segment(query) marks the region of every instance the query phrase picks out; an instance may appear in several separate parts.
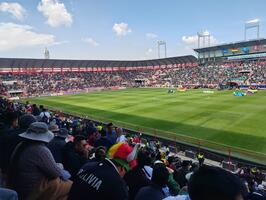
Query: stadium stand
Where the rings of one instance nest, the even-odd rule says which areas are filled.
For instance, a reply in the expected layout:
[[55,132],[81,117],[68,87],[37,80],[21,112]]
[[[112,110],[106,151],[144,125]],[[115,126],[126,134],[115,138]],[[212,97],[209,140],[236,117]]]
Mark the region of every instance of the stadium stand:
[[[111,66],[116,67],[96,67],[104,64],[105,62],[99,64],[95,63],[95,67],[91,67],[90,61],[86,65],[79,61],[62,61],[56,60],[54,61],[38,60],[15,59],[12,63],[10,59],[0,59],[0,69],[1,89],[0,94],[11,96],[34,96],[55,94],[87,91],[92,88],[130,87],[138,86],[135,80],[145,80],[144,86],[152,87],[170,85],[182,85],[188,87],[202,87],[217,88],[218,85],[226,85],[233,82],[242,85],[256,84],[265,89],[266,79],[266,62],[261,60],[244,62],[236,62],[219,64],[197,65],[192,57],[186,57],[184,58],[176,58],[164,59],[153,61],[148,61],[144,65],[143,61],[125,63],[121,61],[116,64],[109,60]],[[79,67],[73,68],[68,67],[73,65]],[[125,66],[133,66],[135,67],[123,67]],[[141,65],[138,67],[135,66],[137,64]],[[19,65],[21,68],[14,67]]]

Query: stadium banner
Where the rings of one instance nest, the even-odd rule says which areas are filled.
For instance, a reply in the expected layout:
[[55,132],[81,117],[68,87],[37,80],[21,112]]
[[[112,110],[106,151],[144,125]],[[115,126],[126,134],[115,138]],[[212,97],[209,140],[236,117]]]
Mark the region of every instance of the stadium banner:
[[55,67],[53,68],[53,72],[61,72],[61,68]]
[[71,67],[71,71],[74,72],[78,72],[79,70],[79,68],[74,67],[76,68],[72,67]]
[[232,48],[229,50],[233,53],[239,52],[240,51],[239,48]]
[[243,59],[248,58],[255,58],[262,57],[266,57],[266,53],[261,53],[257,54],[249,54],[245,55],[233,56],[226,58],[229,60]]
[[63,73],[64,72],[66,72],[70,71],[70,68],[62,68]]
[[80,70],[78,71],[82,72],[86,72],[86,68],[83,67],[78,69]]

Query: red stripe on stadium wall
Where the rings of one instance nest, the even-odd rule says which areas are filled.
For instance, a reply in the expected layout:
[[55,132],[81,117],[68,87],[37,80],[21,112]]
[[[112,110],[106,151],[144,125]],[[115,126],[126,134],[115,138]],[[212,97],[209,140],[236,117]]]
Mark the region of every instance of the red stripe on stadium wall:
[[[60,73],[67,72],[100,72],[121,71],[141,70],[145,70],[149,69],[152,70],[156,70],[168,68],[177,68],[183,66],[198,66],[198,64],[196,63],[181,63],[183,64],[178,63],[180,64],[169,65],[153,66],[149,66],[143,67],[145,66],[135,67],[85,67],[67,67],[59,68],[61,67],[43,68],[37,68],[33,67],[29,68],[24,68],[20,67],[14,68],[0,68],[0,73],[8,73],[19,74],[23,74],[28,73],[26,74],[41,73],[55,73],[62,72]],[[266,60],[260,63],[262,64],[266,64]],[[229,63],[227,64],[224,65],[234,65],[236,64]]]

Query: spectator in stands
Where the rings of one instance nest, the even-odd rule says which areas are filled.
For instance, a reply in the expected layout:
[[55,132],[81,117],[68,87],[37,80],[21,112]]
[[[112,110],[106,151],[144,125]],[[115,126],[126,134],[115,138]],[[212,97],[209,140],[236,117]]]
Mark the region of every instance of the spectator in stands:
[[115,131],[112,123],[108,123],[110,124],[107,124],[106,137],[111,143],[111,144],[115,144],[116,142],[117,136],[116,131]]
[[41,115],[40,114],[40,110],[35,103],[34,105],[33,103],[32,108],[32,115],[37,116]]
[[258,185],[257,190],[253,191],[249,196],[249,200],[266,200],[266,182],[261,183],[263,184]]
[[140,149],[137,156],[137,166],[125,174],[124,179],[126,181],[127,185],[129,188],[129,200],[134,200],[138,192],[142,187],[147,186],[151,184],[151,182],[149,178],[147,178],[144,166],[149,166],[153,163],[151,163],[151,158],[149,152],[144,149]]
[[74,176],[79,170],[88,160],[89,156],[89,152],[86,147],[87,147],[87,142],[85,137],[81,135],[76,135],[73,142],[68,142],[65,146],[63,150],[63,164],[66,170],[69,171],[72,176]]
[[126,135],[125,137],[124,132],[122,128],[117,128],[116,130],[117,136],[116,143],[121,142],[126,142],[127,140]]
[[235,175],[230,172],[224,170],[220,168],[208,166],[203,166],[197,171],[192,175],[188,185],[188,189],[191,200],[243,200],[242,191],[242,185],[240,179]]
[[47,146],[50,150],[54,158],[57,163],[61,163],[63,162],[62,158],[63,154],[63,150],[66,144],[66,139],[68,136],[68,130],[64,128],[61,128],[57,134],[55,136],[48,144]]
[[151,178],[152,183],[151,185],[141,188],[137,194],[135,200],[145,200],[149,199],[156,200],[161,200],[165,198],[166,196],[164,192],[163,191],[163,187],[165,187],[168,181],[169,175],[169,174],[168,170],[164,164],[159,163],[154,166],[152,176],[152,180]]
[[187,160],[184,160],[181,165],[181,167],[174,172],[174,178],[176,182],[180,185],[180,189],[181,188],[187,185],[187,181],[188,182],[186,178],[186,174],[190,173],[189,172],[189,169],[191,165],[191,162]]
[[18,135],[26,131],[33,122],[36,122],[36,118],[33,115],[29,114],[24,114],[19,118],[19,122],[18,128],[10,130],[8,130],[2,135],[2,139],[1,139],[3,144],[1,146],[1,150],[2,154],[1,156],[3,160],[3,164],[2,168],[3,172],[7,172],[7,171],[9,167],[9,163],[11,156],[12,153],[18,143],[22,141],[22,138]]
[[12,168],[10,173],[12,182],[15,188],[18,193],[22,198],[34,199],[56,199],[60,198],[67,196],[71,186],[72,182],[67,180],[69,177],[59,165],[55,161],[50,151],[46,146],[53,138],[53,133],[48,130],[48,126],[44,123],[40,122],[35,122],[30,125],[27,131],[19,135],[25,140],[19,144],[17,146],[13,153],[11,160]]
[[3,132],[7,131],[11,131],[16,129],[17,127],[18,129],[18,121],[20,114],[18,111],[14,111],[13,108],[8,110],[4,114],[5,121],[4,126],[2,130]]
[[51,117],[51,115],[49,111],[41,105],[40,107],[41,111],[40,115],[39,115],[41,119],[42,122],[49,124]]
[[106,148],[102,146],[100,146],[95,149],[95,153],[94,158],[90,159],[91,162],[99,162],[103,161],[106,157]]
[[84,199],[97,199],[120,200],[124,200],[128,199],[128,191],[125,183],[122,178],[132,165],[134,161],[135,156],[138,146],[136,145],[133,150],[128,144],[124,143],[118,143],[111,147],[108,153],[109,159],[105,159],[101,162],[89,162],[83,166],[76,176],[70,193],[69,200]]
[[0,199],[3,200],[18,200],[18,196],[16,192],[16,191],[5,188],[0,188]]
[[96,139],[94,143],[94,147],[98,147],[103,146],[108,150],[112,145],[112,143],[108,140],[106,136],[106,132],[103,130],[101,130],[100,133],[100,138]]

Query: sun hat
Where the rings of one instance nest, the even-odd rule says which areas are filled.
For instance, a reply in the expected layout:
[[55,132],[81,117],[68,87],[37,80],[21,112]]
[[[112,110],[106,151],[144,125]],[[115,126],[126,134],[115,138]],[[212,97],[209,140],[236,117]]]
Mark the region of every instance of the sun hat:
[[56,136],[59,137],[63,138],[67,138],[69,133],[69,131],[65,128],[61,128],[57,134]]
[[31,124],[27,130],[27,131],[21,134],[19,134],[20,137],[31,140],[35,141],[39,141],[48,143],[53,139],[54,135],[51,131],[48,130],[48,126],[45,123],[41,122],[35,122]]
[[54,132],[59,132],[60,130],[58,126],[59,125],[54,124],[50,124],[52,125],[48,125],[50,126],[48,127],[49,131]]
[[133,147],[135,148],[133,148],[126,143],[123,143],[121,142],[114,145],[109,149],[108,154],[109,159],[113,160],[117,163],[123,167],[128,171],[136,166],[136,161],[137,151],[139,146],[138,144]]

